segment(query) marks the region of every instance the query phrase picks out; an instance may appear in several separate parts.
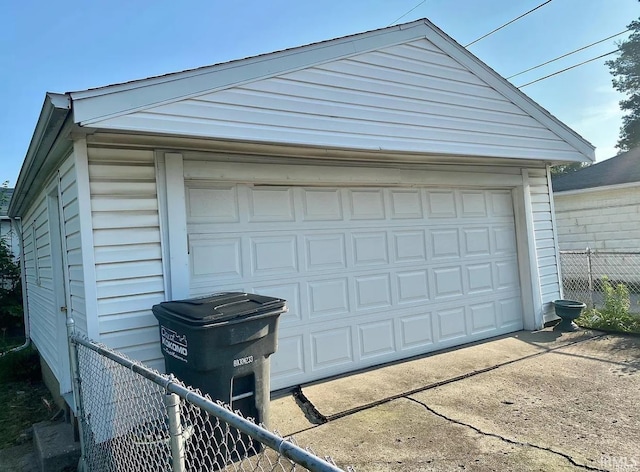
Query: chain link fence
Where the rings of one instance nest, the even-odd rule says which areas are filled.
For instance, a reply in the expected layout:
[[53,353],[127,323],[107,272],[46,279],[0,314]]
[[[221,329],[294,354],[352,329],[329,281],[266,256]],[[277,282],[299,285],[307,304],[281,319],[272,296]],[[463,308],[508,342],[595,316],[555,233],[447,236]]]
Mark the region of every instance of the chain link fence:
[[70,334],[74,375],[74,392],[80,428],[82,451],[81,463],[85,472],[143,472],[170,471],[175,472],[224,470],[229,471],[341,471],[330,458],[320,458],[310,451],[299,447],[290,439],[285,439],[267,430],[224,405],[183,384],[172,376],[160,374],[118,352],[79,336]]
[[560,251],[560,258],[564,298],[581,301],[585,303],[589,308],[601,307],[603,302],[603,278],[606,277],[612,285],[623,284],[628,287],[631,297],[631,311],[640,312],[640,306],[640,252],[630,251],[626,252],[593,250],[587,249],[583,251]]

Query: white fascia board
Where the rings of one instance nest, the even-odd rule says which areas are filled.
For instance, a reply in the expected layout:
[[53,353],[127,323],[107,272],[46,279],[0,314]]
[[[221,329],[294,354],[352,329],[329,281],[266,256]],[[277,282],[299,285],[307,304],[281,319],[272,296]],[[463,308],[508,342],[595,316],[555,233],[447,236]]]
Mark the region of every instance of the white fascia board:
[[631,182],[628,183],[604,186],[591,187],[580,189],[569,190],[563,191],[553,191],[554,196],[565,196],[585,194],[619,190],[640,187],[640,182]]
[[[8,211],[9,217],[16,217],[21,216],[25,200],[37,180],[47,178],[41,172],[70,112],[71,108],[71,100],[69,96],[64,94],[47,93],[31,140],[13,192]],[[42,181],[37,181],[42,185]]]
[[83,126],[94,124],[106,119],[159,105],[200,95],[297,70],[311,66],[418,39],[424,38],[430,28],[423,19],[415,22],[309,45],[183,72],[80,92],[71,92],[74,108],[74,117],[76,122]]
[[512,84],[434,25],[429,22],[429,27],[426,34],[426,38],[461,64],[465,66],[478,77],[483,80],[508,99],[576,149],[586,158],[582,162],[595,162],[595,147],[562,122],[556,118]]

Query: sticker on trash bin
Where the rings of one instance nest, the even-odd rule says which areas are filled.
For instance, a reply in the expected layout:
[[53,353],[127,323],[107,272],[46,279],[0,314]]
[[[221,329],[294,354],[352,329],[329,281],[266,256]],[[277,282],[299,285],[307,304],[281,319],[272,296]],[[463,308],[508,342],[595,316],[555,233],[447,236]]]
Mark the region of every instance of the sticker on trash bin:
[[187,362],[186,356],[188,355],[187,341],[187,337],[163,326],[161,326],[161,342],[165,353],[181,361]]
[[254,357],[252,356],[248,356],[246,357],[235,359],[233,361],[233,365],[234,367],[238,367],[252,363],[254,361]]

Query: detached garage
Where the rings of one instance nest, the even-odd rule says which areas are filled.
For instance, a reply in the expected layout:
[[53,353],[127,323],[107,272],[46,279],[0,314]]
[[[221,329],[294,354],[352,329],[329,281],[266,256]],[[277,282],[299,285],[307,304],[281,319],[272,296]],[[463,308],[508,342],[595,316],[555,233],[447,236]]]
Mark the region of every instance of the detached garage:
[[152,305],[165,300],[187,298],[222,291],[246,291],[285,298],[291,308],[281,321],[278,351],[272,359],[272,388],[277,389],[518,330],[539,328],[552,313],[551,301],[560,297],[556,241],[548,166],[562,162],[593,161],[594,148],[425,19],[410,23],[233,62],[79,92],[48,94],[11,202],[10,215],[20,218],[31,336],[63,394],[70,391],[64,323],[70,315],[85,334],[160,369],[163,363]]

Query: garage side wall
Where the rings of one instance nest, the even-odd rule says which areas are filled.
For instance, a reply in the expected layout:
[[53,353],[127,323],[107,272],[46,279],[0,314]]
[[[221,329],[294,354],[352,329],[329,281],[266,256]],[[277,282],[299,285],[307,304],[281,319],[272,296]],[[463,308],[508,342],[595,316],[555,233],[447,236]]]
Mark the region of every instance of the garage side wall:
[[536,256],[543,315],[543,323],[555,318],[552,301],[560,298],[560,290],[557,254],[557,241],[547,173],[546,169],[529,169],[529,179],[535,239]]
[[55,377],[60,378],[59,365],[59,358],[56,321],[57,310],[55,297],[51,251],[51,241],[49,225],[46,193],[43,189],[22,219],[23,240],[24,248],[24,279],[26,283],[26,293],[28,301],[30,324],[30,337],[37,348],[42,358],[50,367]]
[[82,268],[82,247],[80,233],[80,222],[78,198],[77,174],[73,154],[62,164],[59,170],[59,175],[62,218],[63,232],[63,247],[66,251],[65,268],[68,280],[67,295],[69,313],[75,322],[76,330],[87,334],[87,323],[84,276]]
[[100,341],[156,368],[163,368],[158,340],[157,324],[150,308],[155,304],[164,301],[164,284],[154,156],[152,151],[106,149],[88,147],[91,204],[96,272],[98,323]]

